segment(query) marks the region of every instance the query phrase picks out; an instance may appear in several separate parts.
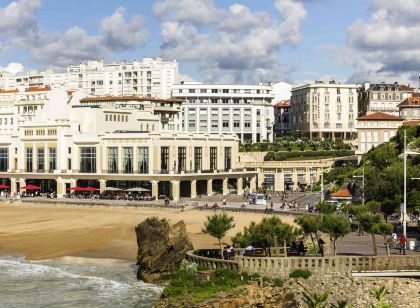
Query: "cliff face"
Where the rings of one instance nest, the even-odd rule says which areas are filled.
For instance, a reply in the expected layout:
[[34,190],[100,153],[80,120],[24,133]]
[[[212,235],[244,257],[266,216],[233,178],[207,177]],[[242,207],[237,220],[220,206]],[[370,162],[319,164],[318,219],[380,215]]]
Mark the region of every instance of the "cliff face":
[[172,273],[178,270],[181,262],[185,257],[185,252],[194,249],[188,237],[185,224],[182,220],[173,225],[164,219],[160,220],[156,217],[146,219],[135,228],[138,246],[137,262],[139,266],[137,273],[137,278],[149,282],[155,282],[161,280],[162,276]]
[[383,286],[387,288],[388,293],[385,297],[385,302],[392,305],[392,307],[401,307],[416,308],[420,307],[420,280],[416,279],[402,278],[358,278],[343,274],[338,274],[314,275],[307,279],[290,279],[285,281],[283,287],[278,287],[270,285],[262,287],[254,284],[239,287],[232,292],[221,292],[214,297],[206,300],[196,305],[191,305],[187,302],[179,302],[175,304],[170,304],[166,299],[161,299],[155,306],[156,308],[171,307],[228,308],[252,308],[256,307],[273,308],[277,307],[282,308],[308,307],[304,301],[303,294],[317,293],[319,295],[327,291],[329,295],[327,301],[327,307],[340,301],[344,300],[356,307],[369,307],[378,304],[377,300],[371,295],[371,291]]

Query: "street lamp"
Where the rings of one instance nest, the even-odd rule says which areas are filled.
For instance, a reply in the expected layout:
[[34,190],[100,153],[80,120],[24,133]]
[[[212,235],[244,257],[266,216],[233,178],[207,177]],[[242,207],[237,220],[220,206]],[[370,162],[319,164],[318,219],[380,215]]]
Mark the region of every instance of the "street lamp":
[[362,178],[362,205],[366,204],[365,203],[365,169],[363,166],[362,172],[363,172],[361,176],[353,176],[353,178]]
[[406,144],[406,130],[404,130],[404,200],[402,213],[403,233],[403,234],[406,239],[407,235],[406,229],[407,217],[407,189],[407,155],[419,155],[420,153],[412,151],[407,151]]

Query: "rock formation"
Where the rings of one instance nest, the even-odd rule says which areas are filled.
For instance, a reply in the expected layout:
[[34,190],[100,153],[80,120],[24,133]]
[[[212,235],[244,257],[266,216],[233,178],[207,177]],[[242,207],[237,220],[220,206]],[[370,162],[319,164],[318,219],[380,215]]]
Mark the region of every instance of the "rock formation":
[[178,270],[181,262],[185,257],[185,252],[194,249],[188,237],[185,223],[181,220],[172,226],[166,219],[159,220],[157,217],[152,217],[139,224],[135,229],[137,237],[138,248],[137,261],[138,265],[137,278],[147,282],[155,282],[161,280],[163,276],[170,274]]

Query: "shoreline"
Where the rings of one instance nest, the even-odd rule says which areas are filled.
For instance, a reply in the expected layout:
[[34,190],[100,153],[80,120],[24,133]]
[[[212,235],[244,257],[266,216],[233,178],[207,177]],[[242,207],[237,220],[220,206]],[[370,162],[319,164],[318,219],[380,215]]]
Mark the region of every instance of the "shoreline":
[[[65,257],[75,257],[125,260],[136,263],[137,251],[137,243],[134,228],[148,217],[156,216],[160,218],[167,218],[173,223],[183,219],[187,226],[187,232],[195,248],[207,248],[213,246],[217,247],[217,241],[208,235],[202,234],[201,230],[206,216],[210,215],[211,211],[184,211],[178,208],[144,207],[102,205],[60,204],[20,202],[0,202],[0,212],[3,222],[0,226],[0,255],[19,253],[25,255],[28,260],[35,260]],[[268,215],[256,213],[230,212],[228,213],[235,218],[235,228],[229,232],[223,242],[228,242],[233,235],[240,231],[252,221],[258,222]],[[293,217],[284,215],[282,219],[286,222],[293,223]]]

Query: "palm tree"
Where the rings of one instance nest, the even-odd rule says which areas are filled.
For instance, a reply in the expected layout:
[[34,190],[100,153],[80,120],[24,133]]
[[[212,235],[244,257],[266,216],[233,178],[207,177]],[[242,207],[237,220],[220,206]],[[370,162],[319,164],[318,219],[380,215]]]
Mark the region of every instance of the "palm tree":
[[204,223],[204,227],[202,230],[203,233],[208,234],[218,239],[221,254],[221,258],[224,259],[222,243],[222,239],[226,234],[228,230],[234,228],[235,224],[233,224],[234,218],[229,216],[225,213],[215,214],[207,217],[207,221]]

